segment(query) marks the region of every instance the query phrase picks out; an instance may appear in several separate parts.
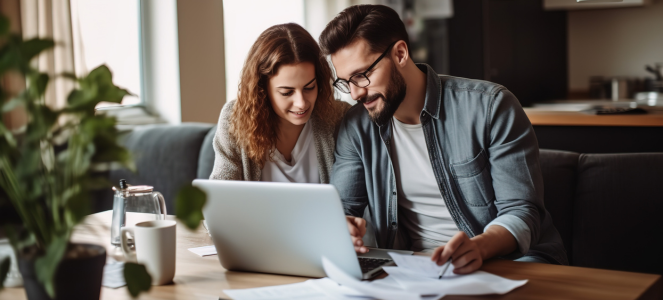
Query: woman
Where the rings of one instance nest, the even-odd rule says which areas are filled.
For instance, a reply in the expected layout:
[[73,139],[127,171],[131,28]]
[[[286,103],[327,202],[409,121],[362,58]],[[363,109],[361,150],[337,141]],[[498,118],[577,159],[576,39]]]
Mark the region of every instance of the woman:
[[331,71],[316,42],[305,29],[298,25],[290,23],[271,27],[262,33],[252,47],[242,70],[237,99],[227,103],[222,110],[214,139],[215,163],[210,179],[312,183],[329,183],[332,165],[334,161],[335,132],[344,112],[351,106],[347,103],[334,100],[331,82]]

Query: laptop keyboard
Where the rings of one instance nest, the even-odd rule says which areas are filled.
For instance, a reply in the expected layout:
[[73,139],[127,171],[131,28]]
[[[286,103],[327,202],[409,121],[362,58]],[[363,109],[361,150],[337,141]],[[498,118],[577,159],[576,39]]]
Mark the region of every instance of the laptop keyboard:
[[390,259],[366,258],[368,257],[358,257],[360,266],[363,274],[371,271],[388,263],[392,262],[392,260]]

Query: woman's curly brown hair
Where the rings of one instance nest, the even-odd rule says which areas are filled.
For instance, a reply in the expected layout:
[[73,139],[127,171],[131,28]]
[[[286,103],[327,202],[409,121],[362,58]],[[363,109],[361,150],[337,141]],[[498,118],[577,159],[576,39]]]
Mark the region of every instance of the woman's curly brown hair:
[[268,98],[267,91],[267,86],[269,78],[277,73],[280,66],[307,62],[312,63],[315,67],[315,75],[318,88],[318,93],[311,119],[316,119],[316,126],[334,127],[340,118],[342,113],[340,108],[334,102],[331,80],[331,70],[326,59],[321,53],[319,46],[307,31],[299,25],[292,23],[271,26],[261,34],[253,45],[245,62],[241,74],[237,97],[230,120],[230,132],[252,161],[263,167],[266,159],[272,159],[272,149],[276,146],[279,115],[275,113]]

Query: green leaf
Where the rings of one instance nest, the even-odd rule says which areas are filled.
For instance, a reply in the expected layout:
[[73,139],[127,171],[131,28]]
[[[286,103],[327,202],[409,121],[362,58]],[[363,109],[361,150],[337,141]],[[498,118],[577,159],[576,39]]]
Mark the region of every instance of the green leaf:
[[126,90],[113,85],[114,86],[109,86],[103,89],[100,101],[110,102],[119,104],[125,96],[130,95],[130,93]]
[[49,75],[44,73],[37,73],[32,79],[31,77],[30,89],[33,90],[34,95],[35,99],[40,97],[45,93],[49,79]]
[[104,189],[108,189],[112,188],[113,184],[107,179],[106,175],[96,176],[95,177],[94,172],[92,176],[87,176],[84,178],[82,178],[82,184],[87,187],[87,191],[92,191]]
[[176,217],[184,223],[188,228],[192,230],[196,229],[204,218],[202,210],[206,202],[207,197],[205,192],[198,188],[189,184],[180,189],[180,190],[177,194],[175,202]]
[[16,174],[19,180],[23,180],[31,178],[40,170],[41,164],[41,155],[39,147],[35,142],[30,144],[34,146],[25,147],[22,152],[15,169]]
[[24,62],[20,53],[19,46],[22,42],[21,36],[16,35],[11,35],[4,46],[0,48],[0,74],[4,74],[8,70],[12,69],[23,70],[27,69],[29,67],[28,63]]
[[72,80],[74,81],[78,80],[78,79],[74,73],[70,72],[64,72],[59,75],[63,77],[63,78],[67,78]]
[[132,297],[136,297],[142,292],[148,292],[151,288],[151,283],[152,279],[150,275],[147,271],[144,265],[128,262],[126,262],[123,271],[125,280],[127,284],[127,288]]
[[85,218],[90,212],[90,206],[91,200],[89,194],[85,191],[79,189],[75,189],[77,190],[74,195],[64,200],[65,202],[65,216],[66,220],[72,227]]
[[101,101],[120,103],[123,97],[130,93],[114,85],[112,81],[112,74],[109,68],[105,65],[101,65],[93,70],[86,76],[79,80],[80,89],[72,92],[68,97],[69,111],[93,111],[95,106]]
[[109,68],[105,65],[101,65],[91,71],[88,75],[87,78],[93,80],[97,82],[107,83],[111,83],[112,85],[112,74]]
[[48,107],[44,105],[28,105],[31,115],[31,119],[27,129],[27,139],[31,141],[40,140],[46,137],[48,133],[53,127],[53,126],[59,117],[59,112],[52,110]]
[[[9,33],[10,27],[10,20],[6,17],[2,15],[0,15],[0,38],[1,36],[5,36]],[[1,280],[0,282],[0,286],[2,284]]]
[[54,41],[49,39],[44,39],[34,38],[23,42],[19,45],[19,49],[25,62],[29,62],[33,58],[43,51],[51,48],[55,45]]
[[30,65],[30,61],[40,53],[45,50],[53,47],[54,43],[52,40],[35,38],[30,40],[24,41],[20,35],[14,34],[10,34],[4,47],[0,48],[0,74],[2,74],[6,71],[12,69],[19,71],[24,74],[29,74],[35,72]]
[[5,127],[5,126],[1,121],[0,123],[0,134],[6,141],[7,145],[8,145],[11,147],[16,147],[16,140],[15,140],[13,135],[9,129]]
[[6,225],[2,227],[3,229],[12,247],[18,251],[27,247],[31,247],[35,245],[36,241],[33,233],[26,230],[20,230],[20,234],[17,234],[17,231],[14,226]]
[[4,282],[7,277],[9,271],[10,265],[11,262],[10,257],[6,257],[6,258],[0,262],[0,289],[1,291],[4,287]]
[[67,98],[68,106],[66,109],[68,111],[78,111],[82,110],[81,108],[89,109],[91,101],[97,97],[97,91],[96,87],[81,87],[81,90],[77,89],[72,91]]
[[17,107],[21,105],[22,105],[23,102],[22,99],[18,98],[14,98],[10,100],[4,103],[4,104],[2,107],[2,112],[4,113],[9,112],[13,110]]
[[65,234],[57,235],[53,234],[53,239],[49,245],[47,246],[45,255],[38,258],[35,262],[35,268],[39,282],[42,283],[49,296],[53,298],[55,297],[54,281],[54,276],[58,266],[67,248],[69,236]]

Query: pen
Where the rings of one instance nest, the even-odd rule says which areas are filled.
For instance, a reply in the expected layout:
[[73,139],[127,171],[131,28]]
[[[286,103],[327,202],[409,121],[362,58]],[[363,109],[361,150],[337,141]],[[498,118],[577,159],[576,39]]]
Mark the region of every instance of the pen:
[[439,275],[438,279],[442,279],[442,278],[451,264],[452,263],[452,259],[450,257],[449,259],[446,266],[439,274]]

